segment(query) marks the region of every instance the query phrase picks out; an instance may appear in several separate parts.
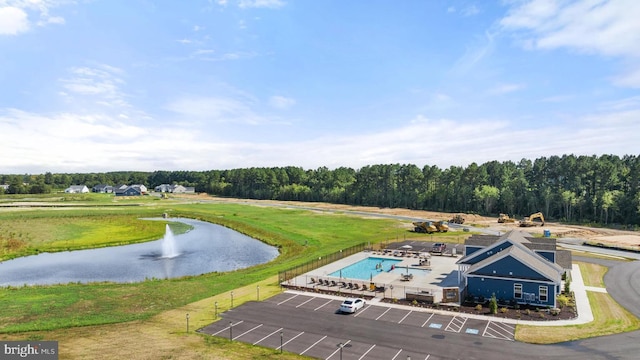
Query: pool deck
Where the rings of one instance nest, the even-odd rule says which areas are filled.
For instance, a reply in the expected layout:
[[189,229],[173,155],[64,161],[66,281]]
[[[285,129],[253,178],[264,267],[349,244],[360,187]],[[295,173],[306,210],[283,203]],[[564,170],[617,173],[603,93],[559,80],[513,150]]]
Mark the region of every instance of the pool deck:
[[[443,288],[459,287],[458,278],[458,269],[455,263],[459,258],[452,256],[427,256],[429,266],[420,266],[421,257],[416,255],[406,256],[394,256],[378,252],[364,251],[336,261],[292,279],[286,284],[296,286],[347,293],[354,291],[363,296],[384,297],[388,295],[402,298],[408,292],[424,292],[436,294],[441,294]],[[389,272],[379,272],[374,275],[371,282],[377,287],[381,287],[385,289],[382,293],[378,291],[370,291],[370,280],[352,279],[341,278],[329,275],[368,257],[373,257],[387,259],[402,260],[394,266],[398,268],[427,269],[431,271],[425,272],[425,276],[415,275],[410,279],[405,280],[402,272],[393,273]],[[346,288],[340,282],[351,283],[350,287]],[[318,280],[328,280],[328,284]]]

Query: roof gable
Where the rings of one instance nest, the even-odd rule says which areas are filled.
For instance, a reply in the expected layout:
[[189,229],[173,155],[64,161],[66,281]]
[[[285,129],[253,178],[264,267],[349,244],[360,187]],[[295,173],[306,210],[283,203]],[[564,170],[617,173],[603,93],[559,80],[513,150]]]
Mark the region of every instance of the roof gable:
[[[481,274],[483,270],[504,259],[510,258],[521,264],[539,275],[538,281],[542,279],[559,283],[562,275],[563,269],[558,265],[548,261],[536,253],[529,250],[521,244],[514,244],[514,245],[487,258],[471,266],[466,272],[469,275],[477,275]],[[494,276],[514,277],[508,274],[509,270],[502,267],[497,268],[502,271]]]

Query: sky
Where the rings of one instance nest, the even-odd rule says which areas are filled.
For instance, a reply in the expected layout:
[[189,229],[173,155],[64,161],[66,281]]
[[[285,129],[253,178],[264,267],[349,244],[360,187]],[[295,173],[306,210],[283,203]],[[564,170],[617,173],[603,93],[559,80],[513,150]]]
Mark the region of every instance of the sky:
[[517,161],[557,155],[640,155],[640,0],[429,0],[321,0],[0,0],[0,174],[177,170],[219,170],[239,168],[297,166],[307,169],[349,167],[396,163],[448,167],[493,161]]

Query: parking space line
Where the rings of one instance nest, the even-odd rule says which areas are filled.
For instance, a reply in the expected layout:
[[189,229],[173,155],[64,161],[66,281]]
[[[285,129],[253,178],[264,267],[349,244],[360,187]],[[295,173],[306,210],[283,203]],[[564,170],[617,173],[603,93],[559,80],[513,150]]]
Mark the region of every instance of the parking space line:
[[[212,336],[216,336],[220,333],[224,331],[229,330],[230,326],[228,326],[224,328],[217,332],[213,334],[212,335]],[[244,322],[243,320],[240,321],[234,324],[231,324],[231,326],[239,325],[240,324]]]
[[[324,360],[326,360],[330,359],[330,358],[341,350],[341,348],[339,347]],[[350,343],[352,341],[350,340],[346,341],[343,345],[344,346]]]
[[232,338],[232,340],[236,339],[243,336],[244,335],[262,326],[264,324],[260,324],[256,326],[251,329],[248,330],[241,334],[236,336],[237,337]]
[[298,308],[311,301],[315,299],[316,298],[312,297],[310,298],[306,301],[305,301],[300,304],[295,307]]
[[454,316],[449,323],[445,329],[445,331],[447,331],[459,333],[464,326],[465,322],[466,323],[467,319],[466,317],[458,316]]
[[376,345],[375,344],[371,346],[358,360],[360,360],[364,358],[373,348],[375,348]]
[[491,322],[489,321],[488,321],[482,334],[482,336],[487,336],[484,334],[486,334],[488,329]]
[[509,332],[513,332],[515,329],[515,327],[505,323],[492,322],[492,324],[505,331]]
[[326,337],[327,339],[327,334],[310,346],[302,352],[299,354],[302,355],[319,343],[325,339]]
[[282,330],[284,329],[282,328],[280,328],[267,335],[261,339],[254,343],[252,344],[255,345],[256,345],[267,338],[273,335]]
[[412,312],[413,311],[409,311],[399,322],[398,320],[398,324],[402,323],[402,321],[404,321]]
[[314,311],[316,311],[325,306],[333,301],[334,300],[328,300],[327,302],[320,306],[314,309]]
[[389,311],[391,310],[391,308],[387,308],[382,314],[378,316],[375,320],[377,320],[383,316]]
[[426,360],[428,360],[430,356],[430,354],[428,354],[425,359]]
[[370,305],[366,306],[366,304],[362,309],[355,313],[353,317],[357,317],[357,316],[365,311],[372,306]]
[[395,360],[400,354],[402,351],[402,350],[401,348],[391,360]]
[[282,346],[277,347],[276,350],[278,350],[282,347],[283,347],[288,344],[288,343],[292,341],[303,334],[304,334],[304,331],[295,336],[290,339],[282,344]]
[[424,327],[430,320],[434,315],[433,313],[432,313],[427,320],[423,323],[421,327]]
[[285,300],[281,301],[282,302],[277,303],[278,306],[300,295],[298,294],[293,295],[295,296],[290,297]]
[[[483,336],[499,339],[509,340],[510,341],[514,341],[514,328],[506,324],[489,321],[485,330]],[[490,330],[492,333],[487,332]]]

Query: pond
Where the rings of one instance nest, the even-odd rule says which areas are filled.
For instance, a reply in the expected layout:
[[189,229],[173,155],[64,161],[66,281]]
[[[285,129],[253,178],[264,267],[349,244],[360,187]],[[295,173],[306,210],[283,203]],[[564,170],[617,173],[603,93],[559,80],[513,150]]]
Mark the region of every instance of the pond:
[[[0,286],[42,285],[53,284],[101,282],[106,281],[122,283],[143,281],[152,278],[163,279],[217,272],[231,271],[265,263],[274,259],[279,255],[277,248],[219,225],[186,218],[172,218],[166,220],[183,222],[194,228],[184,234],[173,235],[169,230],[164,239],[149,242],[113,247],[52,253],[46,253],[14,259],[0,263]],[[167,243],[167,239],[173,242]]]

